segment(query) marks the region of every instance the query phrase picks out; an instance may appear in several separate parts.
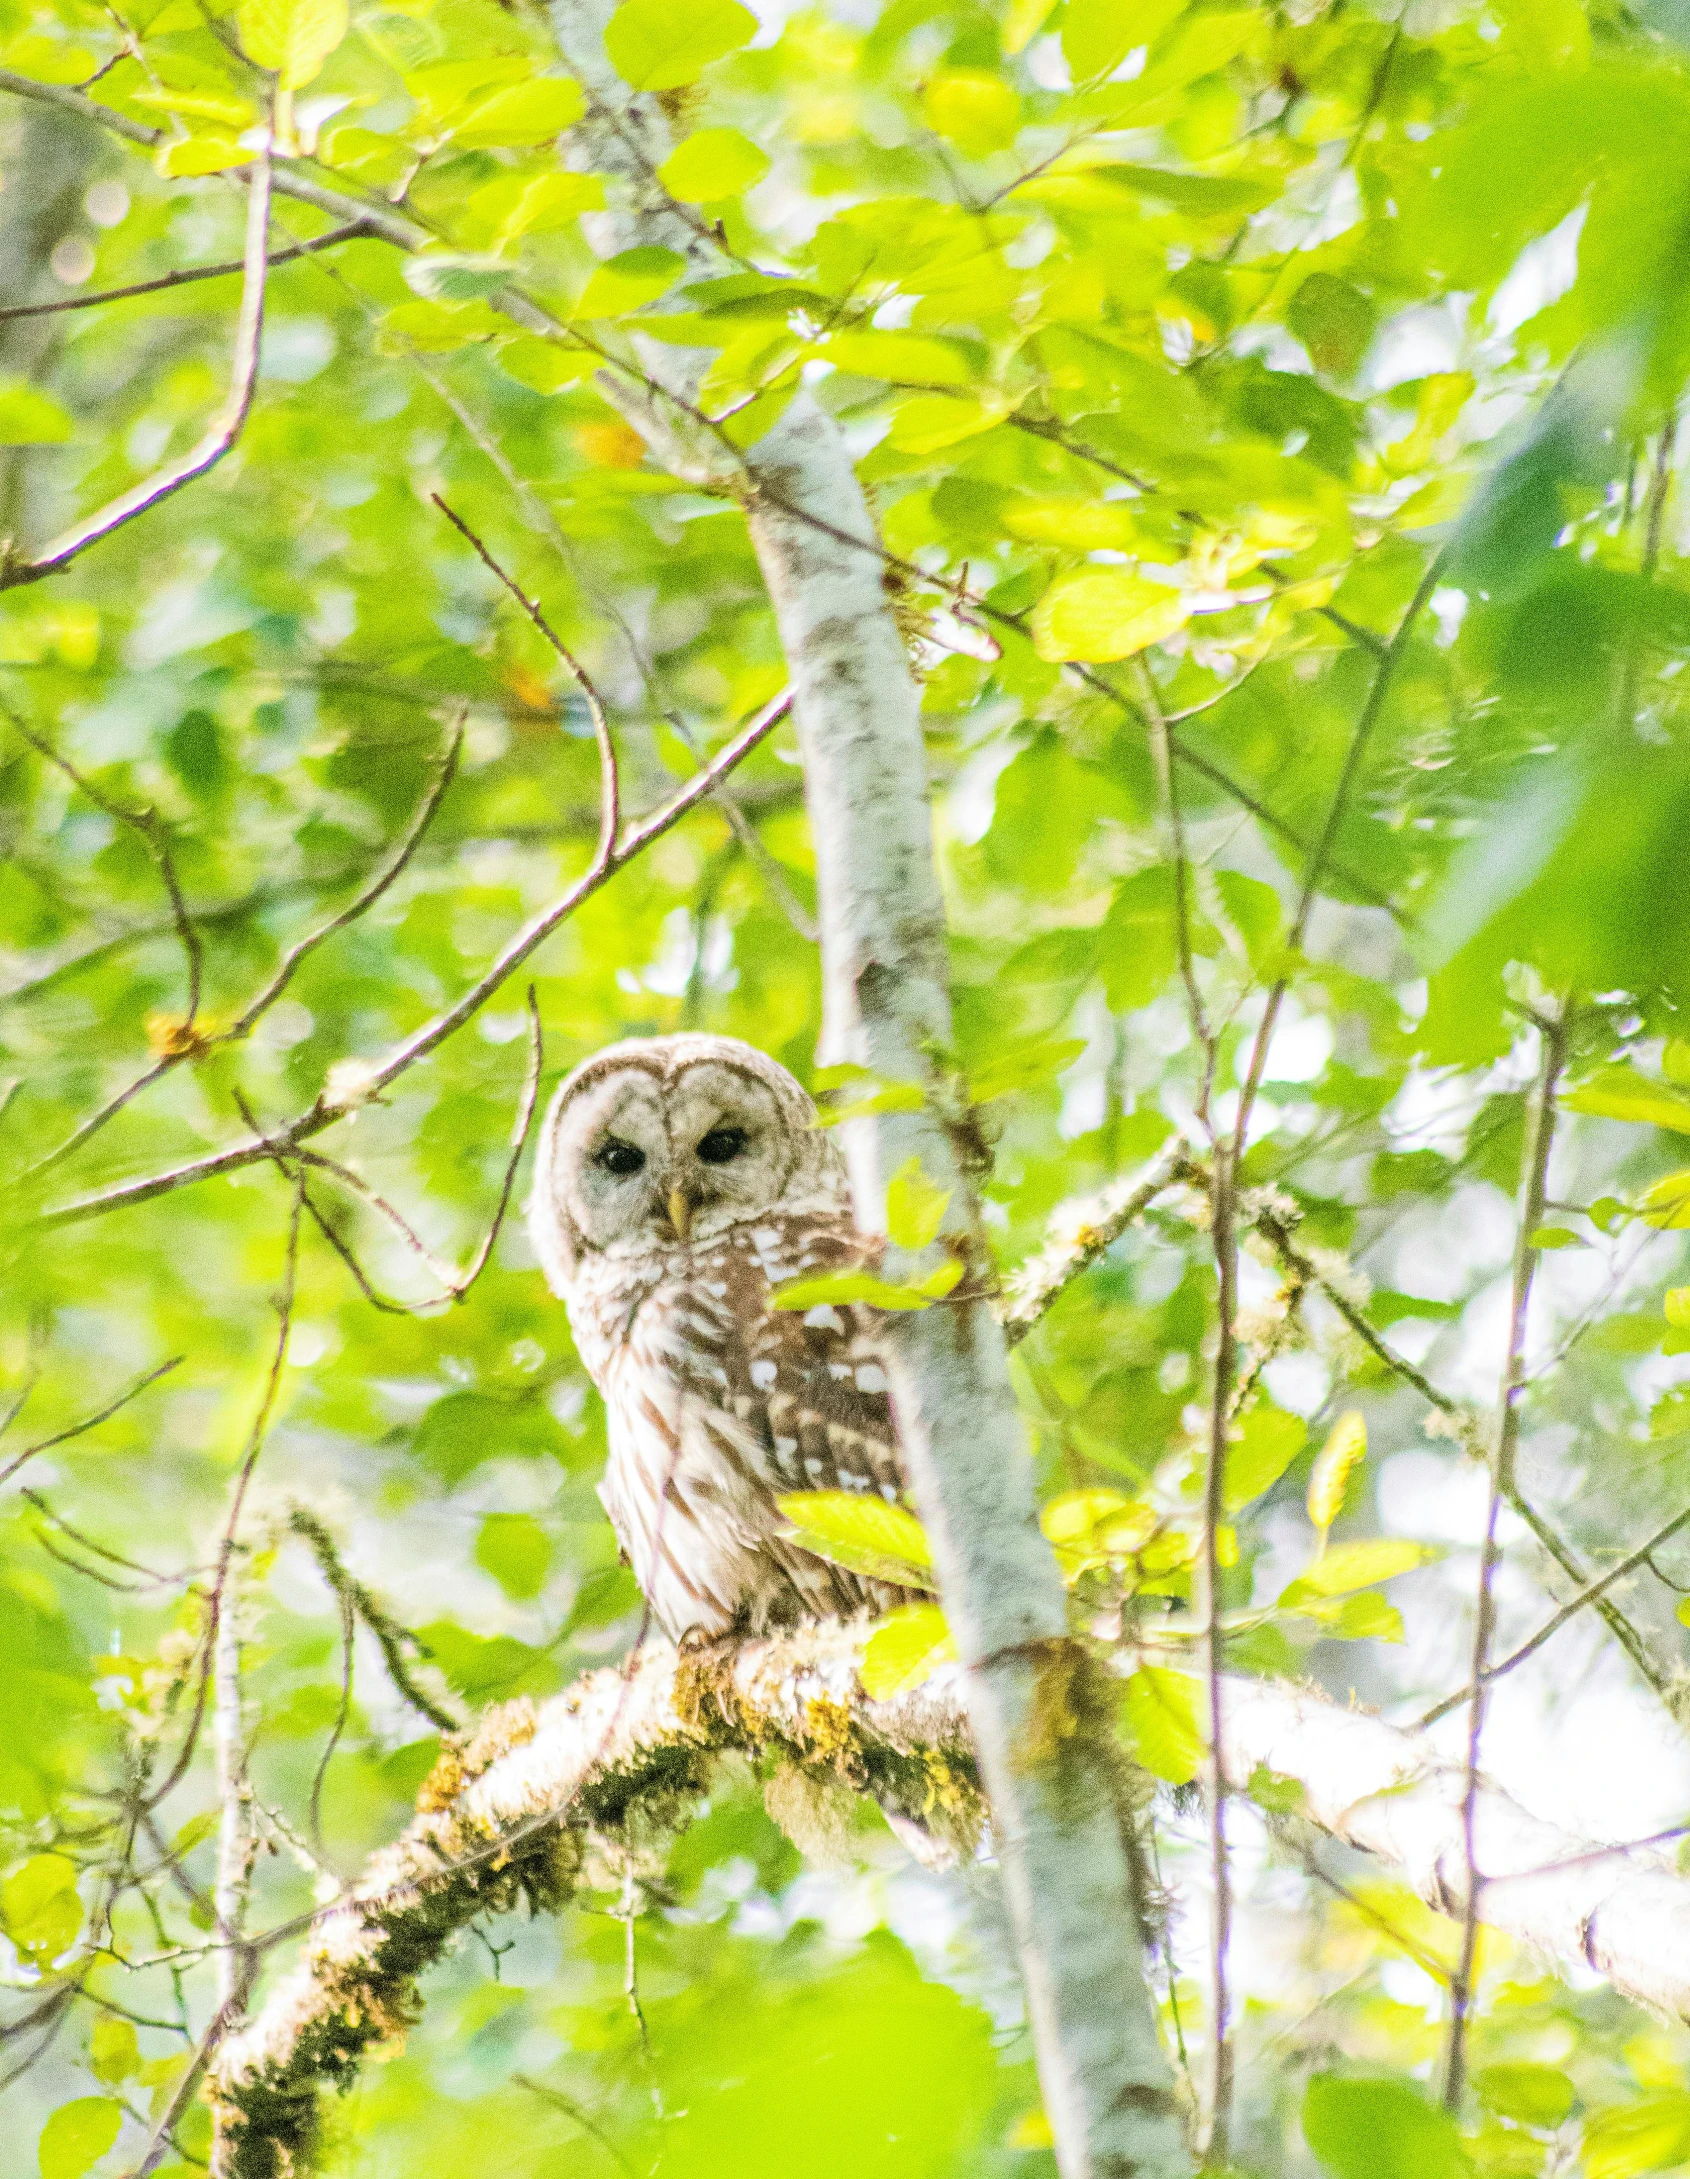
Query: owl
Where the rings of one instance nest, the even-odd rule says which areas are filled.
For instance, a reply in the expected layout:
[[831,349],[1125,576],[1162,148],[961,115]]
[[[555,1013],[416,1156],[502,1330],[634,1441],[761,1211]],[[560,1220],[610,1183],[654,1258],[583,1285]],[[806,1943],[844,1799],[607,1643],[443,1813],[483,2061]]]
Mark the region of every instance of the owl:
[[783,1492],[839,1488],[897,1499],[905,1481],[884,1373],[874,1352],[871,1316],[841,1303],[792,1313],[770,1307],[772,1289],[864,1263],[870,1244],[853,1228],[843,1161],[797,1080],[769,1056],[733,1038],[687,1034],[613,1044],[578,1067],[558,1091],[544,1123],[530,1212],[532,1238],[552,1289],[565,1300],[578,1350],[608,1409],[609,1459],[599,1493],[656,1624],[676,1642],[876,1611],[910,1600],[907,1591],[845,1571],[797,1546],[776,1501]]

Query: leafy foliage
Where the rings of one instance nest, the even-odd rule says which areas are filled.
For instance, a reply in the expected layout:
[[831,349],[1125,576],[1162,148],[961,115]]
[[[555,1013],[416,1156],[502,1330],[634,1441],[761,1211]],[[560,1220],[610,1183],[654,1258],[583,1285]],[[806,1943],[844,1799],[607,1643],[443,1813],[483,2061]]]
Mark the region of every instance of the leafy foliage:
[[[1466,1684],[1480,1529],[1472,1494],[1503,1369],[1515,1247],[1535,1271],[1517,1485],[1563,1564],[1505,1507],[1504,1646],[1681,1508],[1690,1222],[1690,584],[1675,419],[1689,364],[1690,79],[1673,10],[1530,0],[1416,9],[924,0],[765,21],[733,0],[624,0],[608,57],[678,117],[659,179],[715,267],[676,250],[598,260],[590,217],[623,185],[584,167],[570,136],[587,111],[543,14],[486,0],[0,0],[0,565],[181,457],[226,397],[253,132],[274,124],[273,247],[254,408],[219,467],[50,578],[0,594],[0,1912],[14,2133],[46,2175],[129,2170],[168,2110],[216,1999],[211,1891],[221,1808],[202,1693],[215,1585],[232,1599],[254,1748],[252,1927],[288,1925],[402,1825],[441,1748],[440,1720],[561,1685],[625,1653],[641,1610],[593,1490],[603,1415],[514,1222],[452,1300],[490,1230],[525,1092],[526,1022],[515,978],[480,992],[508,941],[592,871],[601,778],[589,703],[434,496],[486,540],[604,692],[627,808],[656,810],[782,689],[785,669],[740,508],[668,475],[605,393],[639,340],[711,358],[703,399],[719,430],[748,445],[802,385],[847,429],[886,551],[886,581],[919,663],[957,988],[955,1050],[938,1055],[989,1165],[986,1236],[1013,1265],[1183,1129],[1199,1166],[1114,1242],[1016,1351],[1047,1534],[1076,1621],[1122,1670],[1121,1745],[1167,1790],[1151,1812],[1178,1903],[1156,1961],[1172,2049],[1205,2035],[1203,1884],[1187,1789],[1208,1761],[1195,1634],[1215,1352],[1205,1110],[1223,1134],[1249,1106],[1237,1178],[1244,1241],[1237,1399],[1223,1420],[1217,1593],[1228,1664],[1418,1707]],[[903,1871],[879,1832],[853,1834],[853,1866],[801,1871],[749,1768],[724,1772],[689,1830],[618,1840],[557,1926],[494,1921],[447,1964],[408,2051],[341,2108],[331,2167],[974,2173],[1051,2169],[1007,1952],[958,1887]],[[1231,1810],[1246,1978],[1236,2155],[1252,2172],[1642,2174],[1690,2154],[1683,2032],[1479,1943],[1469,2095],[1436,2105],[1459,1930],[1330,1852],[1318,1882],[1269,1821],[1296,1812],[1267,1773]],[[619,1035],[702,1026],[747,1036],[836,1094],[831,1118],[920,1100],[916,1086],[818,1074],[813,853],[785,727],[594,890],[526,963],[545,1030],[542,1086]],[[1492,1690],[1592,1829],[1671,1828],[1684,1776],[1664,1698],[1685,1653],[1674,1541]],[[931,1585],[931,1554],[909,1509],[788,1507],[805,1547]],[[1547,1202],[1528,1228],[1516,1200],[1545,1025],[1565,1034]],[[881,1693],[920,1684],[949,1632],[917,1603],[876,1634],[867,1671]],[[961,1261],[903,1282],[855,1272],[779,1298],[943,1310]],[[959,1215],[917,1168],[894,1178],[891,1238],[930,1247]],[[186,2097],[163,2170],[205,2155],[205,2113]]]

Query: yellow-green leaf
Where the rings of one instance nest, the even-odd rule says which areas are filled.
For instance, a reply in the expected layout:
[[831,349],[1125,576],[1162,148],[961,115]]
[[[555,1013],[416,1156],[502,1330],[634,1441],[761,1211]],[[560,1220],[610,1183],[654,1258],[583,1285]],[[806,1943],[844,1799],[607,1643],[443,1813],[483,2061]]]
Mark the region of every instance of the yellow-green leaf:
[[1009,0],[1001,28],[1001,42],[1004,53],[1011,56],[1020,53],[1040,31],[1056,5],[1056,0]]
[[940,1664],[953,1661],[957,1655],[954,1640],[942,1610],[935,1604],[915,1604],[892,1611],[876,1625],[864,1648],[858,1674],[864,1690],[872,1699],[884,1699],[908,1691],[922,1684]]
[[935,1185],[924,1172],[918,1157],[910,1157],[893,1176],[887,1186],[886,1203],[887,1233],[898,1248],[914,1251],[927,1247],[937,1235],[952,1193]]
[[1068,0],[1062,31],[1062,50],[1075,84],[1111,73],[1133,48],[1152,43],[1185,6],[1184,0],[1111,0]]
[[939,71],[930,79],[923,97],[923,113],[933,133],[953,143],[968,156],[979,157],[1012,145],[1020,125],[1021,103],[1016,90],[1002,76],[979,68],[952,68]]
[[1366,1456],[1367,1440],[1365,1417],[1357,1410],[1347,1410],[1337,1419],[1312,1467],[1307,1496],[1307,1510],[1312,1524],[1323,1532],[1329,1530],[1341,1512],[1352,1470]]
[[1690,1171],[1679,1171],[1655,1183],[1645,1192],[1638,1205],[1640,1214],[1649,1225],[1663,1229],[1681,1229],[1690,1227]]
[[1383,1582],[1426,1563],[1440,1555],[1435,1547],[1406,1539],[1387,1538],[1343,1543],[1333,1547],[1325,1556],[1285,1589],[1278,1601],[1282,1607],[1296,1608],[1309,1600],[1332,1597]]
[[1201,1722],[1206,1691],[1204,1683],[1188,1675],[1161,1667],[1143,1667],[1132,1675],[1126,1686],[1123,1705],[1126,1724],[1139,1762],[1155,1776],[1177,1786],[1191,1782],[1203,1768],[1208,1739]]
[[1667,1081],[1679,1087],[1690,1090],[1690,1040],[1674,1038],[1667,1041],[1663,1049],[1661,1062],[1662,1074]]
[[572,316],[589,319],[615,317],[643,307],[665,293],[685,269],[685,259],[678,253],[658,246],[641,246],[626,250],[601,263],[592,273]]
[[1576,1232],[1569,1228],[1551,1225],[1534,1228],[1527,1238],[1527,1246],[1536,1251],[1553,1251],[1568,1247],[1588,1245]]
[[1562,1093],[1558,1101],[1562,1108],[1570,1111],[1690,1133],[1690,1094],[1670,1083],[1652,1081],[1631,1067],[1622,1065],[1604,1068],[1576,1089]]
[[1581,2165],[1587,2179],[1636,2179],[1636,2175],[1676,2168],[1690,2158],[1690,2095],[1681,2089],[1669,2089],[1601,2111],[1586,2122]]
[[1303,1448],[1308,1431],[1300,1418],[1268,1405],[1257,1405],[1243,1419],[1236,1439],[1227,1450],[1224,1479],[1224,1505],[1227,1512],[1236,1512],[1270,1489]]
[[0,445],[11,446],[63,443],[72,436],[73,419],[54,397],[21,378],[0,379]]
[[584,109],[584,93],[572,78],[544,77],[504,87],[473,107],[467,116],[453,126],[451,133],[456,145],[468,149],[518,147],[547,141],[573,125]]
[[969,360],[960,348],[948,342],[907,333],[869,328],[841,333],[812,347],[810,354],[834,364],[840,370],[893,383],[966,386],[975,375]]
[[813,1307],[837,1304],[860,1304],[887,1310],[905,1311],[922,1309],[945,1296],[959,1283],[964,1269],[960,1262],[952,1257],[917,1282],[905,1285],[891,1283],[865,1270],[844,1271],[795,1282],[771,1292],[770,1305],[784,1311],[805,1311]]
[[224,171],[250,163],[254,153],[224,132],[209,131],[173,141],[160,147],[154,158],[155,169],[166,178],[186,178]]
[[1667,1291],[1664,1297],[1663,1309],[1667,1321],[1678,1329],[1690,1328],[1690,1286],[1681,1286]]
[[0,1885],[0,1920],[15,1946],[41,1964],[49,1964],[72,1944],[81,1926],[82,1907],[77,1888],[77,1867],[68,1857],[52,1853],[33,1856]]
[[1050,661],[1107,662],[1133,656],[1176,631],[1188,617],[1189,608],[1183,593],[1119,566],[1098,566],[1079,569],[1056,578],[1035,607],[1030,626],[1037,655]]
[[321,162],[336,171],[349,174],[380,187],[398,180],[410,168],[416,155],[410,147],[395,138],[364,127],[347,124],[329,130],[320,138],[318,156]]
[[928,1589],[935,1587],[931,1549],[919,1520],[906,1509],[869,1492],[815,1491],[787,1494],[777,1501],[781,1514],[794,1524],[792,1540],[804,1549],[858,1573],[912,1587]]
[[1143,541],[1140,527],[1126,503],[1080,494],[1026,494],[1007,500],[999,517],[1005,534],[1027,542],[1060,545],[1076,551],[1126,550]]
[[90,2065],[97,2078],[109,2084],[120,2082],[136,2071],[141,2062],[135,2026],[129,2021],[119,2016],[101,2014],[93,2021],[89,2038]]
[[961,395],[921,394],[904,401],[895,414],[887,443],[901,450],[917,454],[934,452],[990,429],[1000,422],[1008,410]]
[[81,2179],[115,2142],[122,2123],[123,2107],[116,2099],[105,2097],[82,2097],[59,2106],[48,2119],[38,2142],[37,2157],[41,2179]]
[[1319,1622],[1328,1636],[1337,1639],[1378,1639],[1399,1644],[1404,1638],[1403,1622],[1398,1608],[1374,1591],[1362,1591],[1336,1599],[1307,1599],[1295,1607],[1304,1615]]
[[590,351],[568,349],[538,336],[524,336],[503,344],[497,358],[500,369],[534,391],[549,395],[582,382],[601,366],[601,359]]
[[347,0],[241,0],[236,19],[241,45],[248,58],[261,67],[275,71],[283,90],[297,89],[309,83],[345,37],[349,22]]
[[679,7],[674,0],[626,0],[612,16],[603,37],[607,56],[623,80],[638,90],[674,89],[695,82],[706,66],[745,45],[757,33],[757,18],[737,0],[687,0]]
[[686,137],[659,169],[659,177],[672,196],[683,202],[704,203],[735,195],[763,179],[770,169],[770,158],[738,130],[730,127],[703,128]]

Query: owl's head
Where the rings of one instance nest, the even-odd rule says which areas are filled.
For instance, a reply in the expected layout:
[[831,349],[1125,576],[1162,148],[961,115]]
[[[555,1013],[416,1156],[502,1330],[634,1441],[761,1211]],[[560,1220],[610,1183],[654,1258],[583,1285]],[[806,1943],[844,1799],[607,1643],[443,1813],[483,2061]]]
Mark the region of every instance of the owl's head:
[[710,1240],[731,1227],[777,1210],[838,1211],[848,1202],[843,1166],[831,1139],[815,1127],[815,1107],[796,1079],[769,1056],[736,1039],[699,1034],[622,1041],[592,1056],[567,1078],[551,1103],[542,1134],[529,1217],[535,1245],[554,1291],[566,1292],[586,1254],[637,1255]]

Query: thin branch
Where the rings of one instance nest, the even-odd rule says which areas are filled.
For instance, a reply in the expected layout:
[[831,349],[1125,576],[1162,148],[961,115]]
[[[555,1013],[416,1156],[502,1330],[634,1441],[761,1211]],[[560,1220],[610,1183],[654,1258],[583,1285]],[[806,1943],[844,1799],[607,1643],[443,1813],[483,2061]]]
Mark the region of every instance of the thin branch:
[[[244,261],[239,260],[173,271],[153,279],[118,288],[41,303],[0,307],[0,322],[62,314],[155,293],[164,292],[206,280],[231,276],[245,271]],[[373,233],[370,221],[362,216],[314,238],[268,253],[268,267],[272,269],[282,264]]]
[[440,1730],[451,1733],[460,1729],[460,1721],[428,1696],[411,1676],[406,1647],[428,1654],[420,1638],[391,1617],[342,1562],[330,1531],[317,1515],[296,1501],[289,1505],[286,1525],[308,1545],[326,1584],[342,1603],[362,1620],[379,1645],[392,1683],[402,1698]]
[[[58,571],[85,551],[157,506],[219,463],[239,438],[250,409],[258,371],[268,263],[267,242],[271,184],[269,140],[254,160],[249,195],[243,289],[234,346],[230,391],[216,420],[189,452],[65,532],[34,557],[16,556],[9,544],[0,543],[0,590],[32,582]],[[0,71],[0,87],[11,87]]]
[[612,854],[620,824],[620,791],[618,765],[606,712],[601,698],[585,668],[552,627],[536,600],[530,599],[496,559],[483,541],[438,493],[430,493],[432,501],[514,599],[581,688],[588,708],[599,753],[601,776],[601,812],[599,836],[593,869],[603,868]]
[[152,1385],[180,1366],[186,1357],[179,1355],[147,1372],[99,1410],[71,1425],[26,1447],[0,1469],[0,1485],[6,1483],[28,1462],[44,1452],[84,1434],[110,1418]]
[[[1344,759],[1322,831],[1308,865],[1286,944],[1287,955],[1294,959],[1301,952],[1320,885],[1348,805],[1350,794],[1412,631],[1437,584],[1444,557],[1441,552],[1431,557],[1390,641],[1381,652]],[[1234,1155],[1242,1158],[1248,1139],[1248,1127],[1278,1016],[1291,979],[1287,973],[1273,984],[1253,1043],[1240,1096],[1234,1134]]]
[[[1598,1601],[1609,1588],[1650,1561],[1652,1553],[1690,1522],[1690,1508],[1686,1508],[1657,1530],[1647,1542],[1629,1554],[1605,1574],[1587,1584],[1504,1659],[1486,1667],[1485,1681],[1494,1684],[1536,1651],[1588,1605]],[[1433,1706],[1417,1721],[1416,1729],[1422,1729],[1472,1699],[1474,1689],[1470,1685]]]
[[359,894],[344,908],[288,948],[271,979],[235,1020],[207,1042],[217,1044],[240,1040],[250,1035],[257,1022],[282,996],[302,963],[329,939],[366,914],[384,896],[410,863],[453,781],[463,746],[465,714],[460,708],[419,807],[391,857]]
[[289,1150],[335,1123],[345,1112],[373,1098],[472,1019],[505,982],[581,904],[696,806],[772,732],[791,710],[791,691],[784,691],[758,712],[709,764],[651,816],[631,826],[603,865],[595,864],[563,896],[521,928],[482,977],[456,1003],[419,1029],[383,1062],[359,1069],[356,1084],[331,1096],[327,1093],[277,1138],[250,1140],[139,1181],[125,1183],[45,1212],[33,1222],[43,1228],[76,1222],[147,1201],[184,1186],[271,1159],[277,1141]]
[[1186,1138],[1175,1135],[1131,1186],[1124,1179],[1112,1183],[1096,1196],[1063,1206],[1051,1218],[1045,1248],[1022,1264],[1006,1282],[998,1314],[1008,1343],[1013,1346],[1026,1337],[1074,1280],[1095,1264],[1177,1177],[1190,1152]]
[[1541,1056],[1515,1244],[1508,1344],[1502,1376],[1487,1514],[1481,1549],[1470,1686],[1462,1823],[1466,1884],[1460,1957],[1450,1988],[1450,2022],[1443,2094],[1447,2109],[1459,2109],[1464,2084],[1467,2024],[1471,2005],[1480,1913],[1480,1879],[1476,1839],[1481,1744],[1488,1706],[1490,1653],[1494,1632],[1494,1576],[1502,1556],[1496,1539],[1500,1511],[1513,1484],[1521,1402],[1526,1380],[1526,1347],[1530,1301],[1539,1254],[1534,1237],[1542,1224],[1549,1163],[1554,1141],[1556,1088],[1567,1054],[1565,1014],[1540,1022]]

